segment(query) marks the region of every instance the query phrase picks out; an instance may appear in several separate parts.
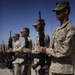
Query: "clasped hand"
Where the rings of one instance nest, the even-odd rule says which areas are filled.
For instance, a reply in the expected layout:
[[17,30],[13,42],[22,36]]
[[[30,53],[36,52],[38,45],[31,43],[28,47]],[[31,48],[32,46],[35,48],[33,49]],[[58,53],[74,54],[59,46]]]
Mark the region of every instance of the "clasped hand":
[[42,53],[46,53],[46,47],[40,46],[39,47],[39,52]]
[[29,53],[30,51],[30,49],[28,48],[23,48],[23,52],[25,53]]
[[13,52],[13,50],[14,49],[10,48],[5,52]]

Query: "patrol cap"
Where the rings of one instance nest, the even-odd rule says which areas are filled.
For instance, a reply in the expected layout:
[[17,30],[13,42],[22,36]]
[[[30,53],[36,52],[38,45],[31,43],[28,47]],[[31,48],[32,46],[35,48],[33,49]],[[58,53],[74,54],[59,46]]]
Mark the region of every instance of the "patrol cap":
[[16,33],[14,33],[13,36],[13,38],[16,36],[20,37],[20,34]]
[[61,10],[66,7],[70,7],[70,3],[67,1],[61,1],[56,3],[56,8],[53,9],[53,12],[55,12],[59,10]]
[[24,31],[30,32],[29,28],[26,27],[22,29],[21,32],[26,32]]
[[45,23],[44,19],[37,19],[33,25],[33,27],[38,26],[36,25],[40,25],[40,21],[42,25],[45,25]]

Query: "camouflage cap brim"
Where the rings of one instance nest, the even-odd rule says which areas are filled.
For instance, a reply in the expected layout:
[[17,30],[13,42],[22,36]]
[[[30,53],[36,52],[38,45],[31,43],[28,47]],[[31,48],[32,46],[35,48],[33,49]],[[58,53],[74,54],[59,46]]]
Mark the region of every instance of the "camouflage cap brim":
[[19,37],[21,36],[17,33],[14,33],[12,37],[18,36]]
[[24,32],[26,30],[23,29],[19,32]]
[[39,20],[41,19],[37,19],[33,25],[33,27],[43,24],[41,25],[45,25],[44,19]]
[[56,3],[56,8],[53,9],[53,13],[54,12],[61,10],[66,7],[70,7],[69,4],[69,2],[67,1],[61,1]]
[[35,23],[34,22],[33,27],[40,25],[39,24],[41,23],[39,22]]
[[55,12],[63,9],[65,7],[57,7],[51,11]]

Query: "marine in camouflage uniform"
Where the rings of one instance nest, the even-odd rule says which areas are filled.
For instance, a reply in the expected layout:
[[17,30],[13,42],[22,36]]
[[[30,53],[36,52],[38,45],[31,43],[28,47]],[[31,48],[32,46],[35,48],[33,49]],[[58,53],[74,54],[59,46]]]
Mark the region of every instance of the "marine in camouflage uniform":
[[[29,35],[30,31],[29,28],[26,27],[22,29],[21,32],[22,37],[24,37],[23,43],[24,41],[24,46],[22,50],[25,54],[26,52],[24,51],[28,50],[27,54],[28,53],[31,52],[32,48],[32,41]],[[31,62],[28,66],[27,73],[27,75],[31,75]],[[23,70],[22,68],[23,72],[22,75],[25,75],[25,70],[26,64],[23,64],[24,68]],[[26,43],[25,43],[27,39],[28,43],[27,47],[28,46],[26,49]],[[26,40],[25,41],[25,39],[26,39]]]
[[[33,46],[32,53],[39,53],[38,48],[40,44],[39,43],[39,35],[37,35],[34,40]],[[45,35],[44,41],[45,47],[49,47],[50,39],[49,35],[44,31],[44,35]],[[37,19],[34,24],[33,27],[35,27],[36,32],[39,32],[40,20],[38,19]],[[31,72],[33,72],[34,71],[36,75],[40,75],[39,74],[38,72],[40,68],[40,64],[36,69]],[[33,64],[38,64],[36,63],[40,60],[35,58],[34,58]],[[43,19],[41,19],[41,24],[42,24],[44,28],[45,24],[45,23]]]
[[[13,52],[23,52],[23,51],[25,47],[25,40],[26,36],[29,42],[29,45],[28,46],[29,50],[32,50],[32,41],[29,36],[29,28],[25,27],[27,28],[23,28],[21,31],[21,35],[24,39],[23,40],[20,44],[21,45],[18,45],[19,41],[15,42],[13,48]],[[24,74],[23,69],[24,71],[25,64],[23,64],[24,60],[23,58],[17,58],[14,62],[13,60],[14,68],[14,75],[23,75]],[[31,73],[31,63],[28,67],[27,75],[30,75]],[[15,37],[15,36],[16,35],[12,36]]]
[[56,12],[56,16],[57,18],[60,22],[60,26],[55,29],[52,35],[51,41],[50,44],[50,48],[42,47],[39,48],[39,52],[44,53],[45,53],[52,56],[50,69],[49,72],[53,74],[51,75],[74,75],[74,63],[75,59],[74,54],[75,56],[74,52],[75,54],[75,29],[71,22],[70,22],[68,18],[70,11],[70,5],[68,1],[60,1],[62,2],[57,2],[56,4],[56,8],[52,10],[55,12]]
[[[15,53],[19,51],[20,50],[16,50],[21,46],[21,42],[19,41],[20,35],[17,33],[16,32],[13,36],[14,43],[13,46],[13,52]],[[14,75],[18,75],[16,74],[21,75],[20,71],[20,67],[21,68],[19,64],[20,64],[20,62],[24,59],[17,58],[12,62],[14,67],[13,66],[14,74]]]

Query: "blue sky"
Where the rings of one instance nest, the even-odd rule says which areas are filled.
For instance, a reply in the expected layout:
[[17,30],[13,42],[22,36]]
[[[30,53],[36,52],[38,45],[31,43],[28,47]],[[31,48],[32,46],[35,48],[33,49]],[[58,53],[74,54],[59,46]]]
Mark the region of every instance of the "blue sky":
[[[60,0],[0,0],[0,43],[1,45],[3,39],[7,45],[8,41],[8,39],[10,35],[9,35],[11,30],[13,36],[14,33],[20,33],[20,31],[23,27],[27,27],[30,28],[30,36],[33,41],[34,39],[37,34],[34,28],[33,26],[32,28],[32,26],[37,18],[39,18],[39,11],[41,11],[41,16],[44,20],[45,19],[46,26],[45,27],[45,31],[49,34],[50,38],[54,29],[55,28],[59,26],[59,21],[56,20],[56,17],[54,12],[51,11],[55,8],[56,5],[54,4],[58,1],[62,1]],[[75,1],[73,0],[67,0],[70,2],[71,8],[71,12],[69,18],[74,25],[75,27],[75,11],[74,13],[75,9]],[[21,40],[24,38],[20,37],[20,41]]]

